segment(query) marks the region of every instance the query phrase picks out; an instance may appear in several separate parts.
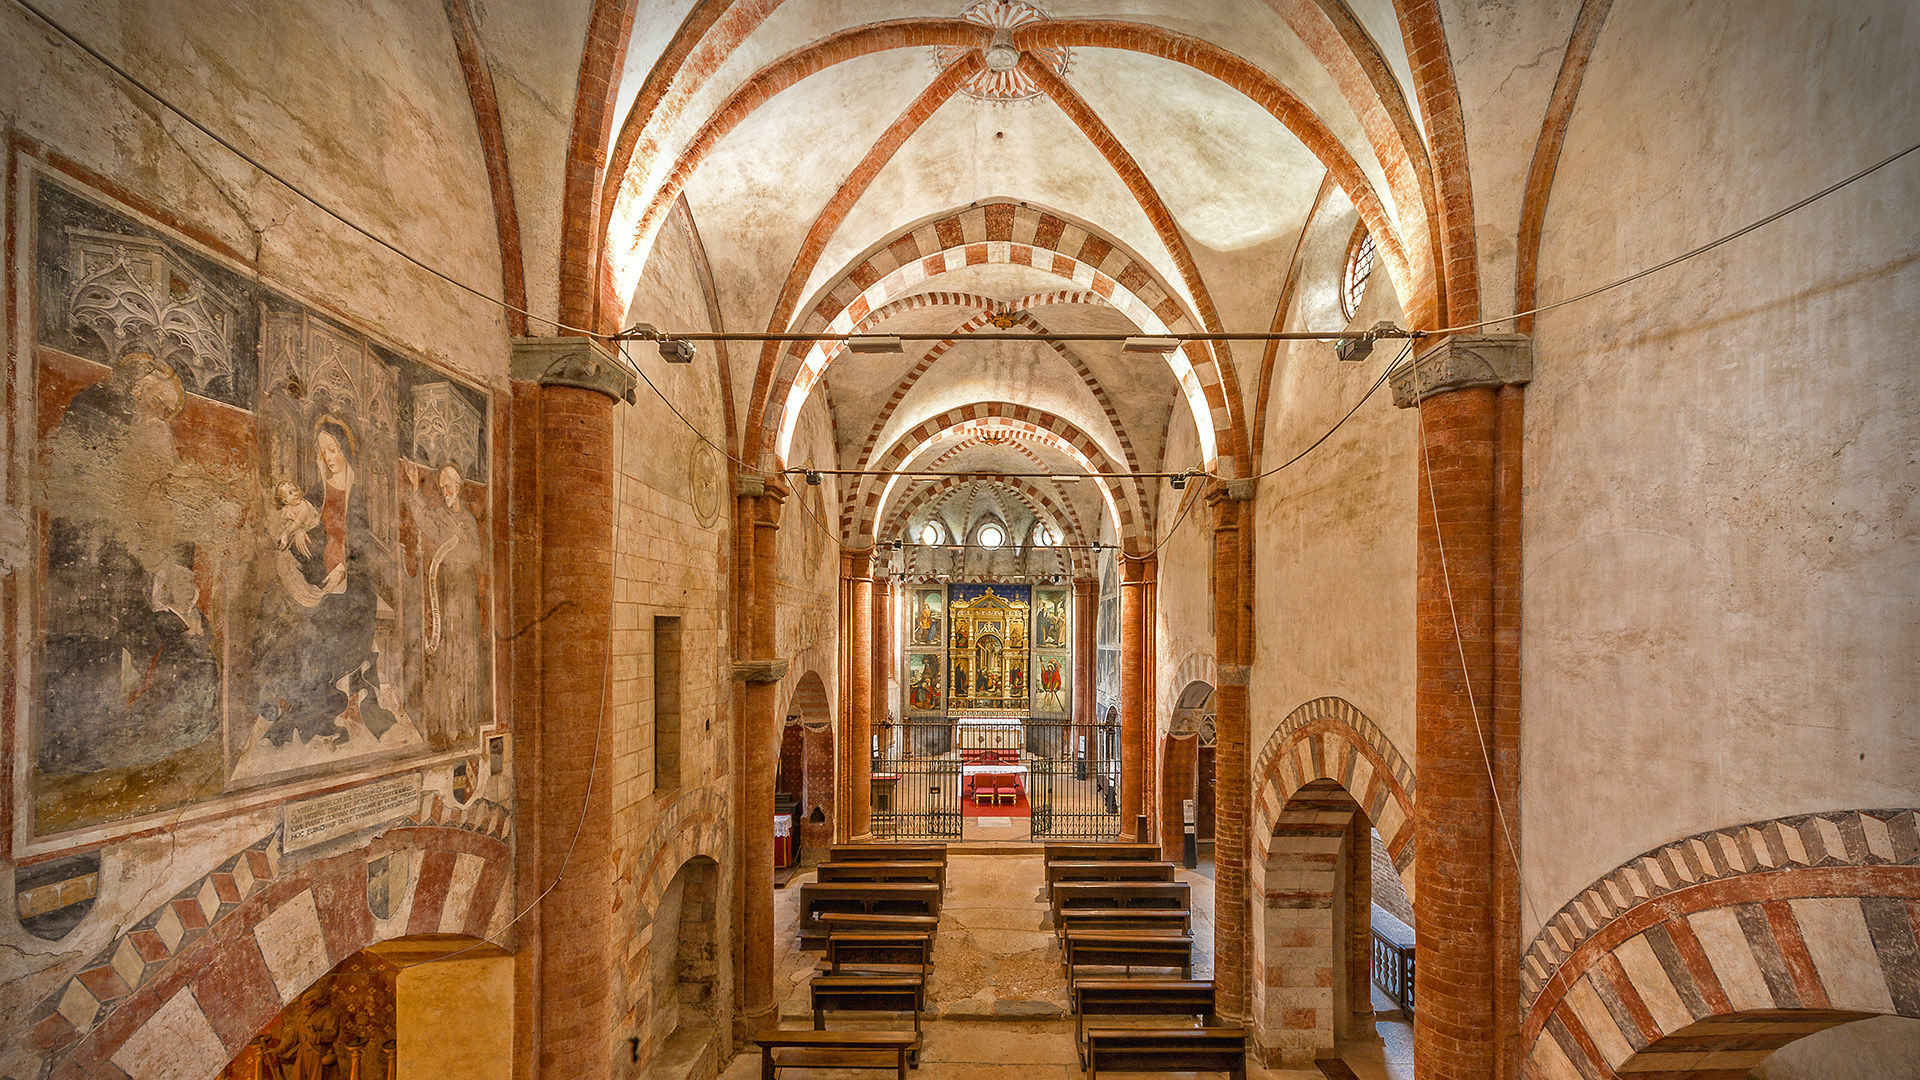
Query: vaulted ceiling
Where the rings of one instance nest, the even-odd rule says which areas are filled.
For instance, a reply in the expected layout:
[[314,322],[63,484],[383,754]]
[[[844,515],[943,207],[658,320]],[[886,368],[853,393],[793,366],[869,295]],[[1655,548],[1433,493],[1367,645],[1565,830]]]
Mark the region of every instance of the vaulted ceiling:
[[[1423,40],[1427,4],[1409,0],[1133,0],[1129,3],[887,0],[695,2],[639,4],[618,85],[600,209],[611,295],[630,299],[658,230],[684,204],[705,245],[719,322],[734,332],[926,334],[899,354],[854,354],[835,344],[735,344],[730,352],[741,455],[768,468],[916,468],[958,473],[1253,471],[1250,436],[1264,353],[1258,343],[1192,343],[1168,356],[1124,352],[1118,342],[969,341],[971,333],[1153,334],[1275,328],[1300,239],[1315,212],[1359,212],[1411,321],[1430,323],[1448,308],[1448,182],[1434,172],[1422,115],[1449,101],[1445,78],[1414,79],[1406,42]],[[1068,539],[1150,542],[1158,484],[1129,481],[949,483],[848,478],[839,527],[851,543],[890,539],[944,512],[963,530],[968,507],[994,506],[1017,532],[1043,522]],[[801,408],[816,396],[829,408],[835,461],[801,460],[793,435]]]

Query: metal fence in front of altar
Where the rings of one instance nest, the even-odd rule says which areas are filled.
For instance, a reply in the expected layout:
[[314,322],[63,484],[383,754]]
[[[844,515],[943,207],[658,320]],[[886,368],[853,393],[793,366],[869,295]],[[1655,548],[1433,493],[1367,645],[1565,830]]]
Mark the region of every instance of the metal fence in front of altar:
[[1119,834],[1117,738],[1111,729],[1077,726],[1066,720],[1027,719],[1024,723],[1028,793],[1031,803],[1031,839],[1036,840],[1110,840]]
[[872,765],[872,797],[871,828],[875,839],[906,841],[958,841],[962,836],[961,763],[955,749],[952,723],[944,717],[914,717],[885,731]]

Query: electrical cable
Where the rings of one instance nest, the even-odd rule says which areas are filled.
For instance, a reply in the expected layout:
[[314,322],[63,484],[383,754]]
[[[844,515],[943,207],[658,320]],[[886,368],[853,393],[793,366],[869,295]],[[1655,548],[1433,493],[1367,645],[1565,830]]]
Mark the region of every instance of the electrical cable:
[[1658,264],[1579,294],[1507,316],[1420,333],[1424,336],[1438,336],[1463,332],[1534,315],[1578,302],[1630,283],[1715,249],[1803,208],[1919,150],[1920,144],[1915,144],[1890,155],[1859,171],[1819,191],[1728,234]]
[[1520,888],[1521,896],[1536,924],[1540,924],[1538,905],[1534,902],[1523,875],[1519,873],[1520,861],[1508,813],[1501,797],[1491,758],[1491,752],[1478,708],[1453,593],[1438,504],[1435,491],[1423,410],[1416,408],[1421,442],[1424,479],[1435,530],[1435,541],[1455,644],[1472,719],[1489,782],[1489,789],[1514,870],[1514,878]]
[[358,223],[285,177],[210,128],[105,55],[27,0],[12,0],[20,7],[133,87],[241,160],[333,219],[417,268],[477,298],[528,319],[569,333],[592,337],[600,336],[597,331],[572,325],[539,315],[468,284],[436,268]]

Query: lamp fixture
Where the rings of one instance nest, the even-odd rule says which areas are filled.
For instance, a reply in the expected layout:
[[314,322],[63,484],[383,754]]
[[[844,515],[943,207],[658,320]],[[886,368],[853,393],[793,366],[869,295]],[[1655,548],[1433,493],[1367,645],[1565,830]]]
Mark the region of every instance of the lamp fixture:
[[669,364],[687,364],[692,362],[697,354],[693,342],[679,339],[661,338],[658,343],[659,354]]
[[806,469],[804,472],[804,477],[807,484],[811,486],[820,486],[822,482],[821,474],[817,471],[812,469]]
[[871,335],[848,336],[846,343],[848,351],[857,354],[899,354],[904,351],[901,338],[897,336]]
[[1130,353],[1168,354],[1179,348],[1181,343],[1178,338],[1158,336],[1130,336],[1123,341],[1123,351]]

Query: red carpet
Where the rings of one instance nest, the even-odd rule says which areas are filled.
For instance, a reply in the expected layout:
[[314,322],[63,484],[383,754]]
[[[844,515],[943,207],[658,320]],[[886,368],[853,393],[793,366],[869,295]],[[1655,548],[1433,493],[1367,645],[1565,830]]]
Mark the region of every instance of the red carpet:
[[976,803],[973,797],[972,784],[976,778],[970,777],[963,782],[961,803],[964,817],[1019,817],[1030,816],[1030,805],[1023,785],[1018,788],[1015,802],[1010,803],[1000,802],[981,805]]

